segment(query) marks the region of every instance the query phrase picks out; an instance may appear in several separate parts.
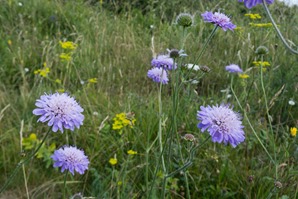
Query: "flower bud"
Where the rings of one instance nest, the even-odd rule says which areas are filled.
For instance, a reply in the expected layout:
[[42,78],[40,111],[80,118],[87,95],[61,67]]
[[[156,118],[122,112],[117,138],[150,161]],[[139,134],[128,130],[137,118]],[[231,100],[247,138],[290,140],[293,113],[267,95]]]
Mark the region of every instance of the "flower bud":
[[194,135],[190,134],[185,134],[183,137],[184,140],[193,142],[194,140],[195,142],[195,138]]
[[208,73],[212,70],[207,66],[200,66],[200,70],[205,73]]
[[171,51],[170,49],[169,56],[172,58],[178,58],[180,56],[179,52],[180,51],[176,49],[172,49]]
[[256,50],[255,53],[259,55],[264,55],[269,53],[269,51],[267,47],[263,46],[259,46]]
[[182,13],[178,15],[176,19],[176,23],[181,26],[185,28],[185,27],[189,27],[189,26],[193,25],[193,16],[188,13]]

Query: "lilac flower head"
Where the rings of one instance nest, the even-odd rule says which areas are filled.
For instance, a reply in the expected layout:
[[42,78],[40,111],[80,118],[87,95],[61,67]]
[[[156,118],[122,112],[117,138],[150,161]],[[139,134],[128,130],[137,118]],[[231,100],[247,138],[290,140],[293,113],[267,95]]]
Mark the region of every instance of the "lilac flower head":
[[[238,0],[238,2],[244,2],[244,5],[249,9],[250,9],[255,6],[259,4],[262,4],[263,2],[263,0]],[[275,1],[273,0],[266,0],[266,3],[271,4]]]
[[79,105],[73,97],[71,97],[66,93],[57,93],[49,95],[47,94],[41,96],[40,99],[37,99],[35,105],[38,107],[32,111],[34,115],[40,116],[37,122],[41,121],[42,122],[48,122],[48,126],[52,126],[52,131],[57,132],[59,129],[63,134],[64,128],[69,129],[73,132],[75,128],[79,128],[83,124],[84,116],[81,112],[83,112],[83,108]]
[[88,168],[89,163],[90,163],[87,156],[85,155],[83,150],[77,149],[77,147],[69,146],[64,146],[64,149],[63,147],[55,151],[53,155],[50,157],[53,159],[54,163],[54,168],[61,167],[61,172],[63,172],[66,170],[70,171],[74,176],[74,171],[75,171],[82,175]]
[[147,76],[153,80],[155,82],[159,83],[161,82],[163,84],[167,84],[169,80],[168,78],[167,71],[165,69],[161,68],[153,68],[148,71]]
[[166,70],[171,70],[176,69],[176,63],[174,63],[174,59],[172,58],[168,55],[158,55],[157,58],[153,58],[151,62],[151,64],[153,67],[162,68]]
[[228,29],[232,30],[236,28],[236,24],[235,26],[231,21],[229,17],[224,14],[219,12],[215,12],[214,14],[211,12],[206,11],[205,13],[201,14],[205,22],[209,22],[220,27],[225,31]]
[[239,144],[245,140],[244,132],[243,130],[244,126],[242,126],[241,116],[237,113],[232,110],[229,105],[223,105],[218,106],[218,105],[210,107],[209,105],[206,107],[200,106],[201,110],[197,112],[197,119],[201,121],[197,126],[203,133],[206,129],[211,136],[213,142],[223,143],[226,144],[231,143],[232,147],[236,147]]
[[230,72],[231,73],[242,73],[243,71],[239,66],[235,64],[230,64],[232,65],[229,65],[225,67],[226,71]]

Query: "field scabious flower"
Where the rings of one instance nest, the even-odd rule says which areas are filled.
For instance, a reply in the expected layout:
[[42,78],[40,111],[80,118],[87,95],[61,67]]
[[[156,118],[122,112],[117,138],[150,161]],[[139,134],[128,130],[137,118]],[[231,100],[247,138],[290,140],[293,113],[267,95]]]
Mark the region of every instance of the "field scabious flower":
[[232,147],[236,147],[239,144],[245,140],[244,132],[243,130],[244,126],[242,126],[241,116],[237,113],[232,110],[229,105],[220,104],[220,106],[216,105],[211,107],[209,105],[206,107],[200,106],[201,110],[197,112],[197,119],[201,121],[197,126],[203,133],[206,129],[211,136],[213,142],[223,143],[226,144],[231,143]]
[[165,84],[167,84],[169,80],[168,77],[167,71],[165,69],[161,68],[158,68],[156,67],[151,69],[147,72],[147,76],[155,82]]
[[61,172],[63,172],[66,170],[70,171],[74,176],[74,171],[75,171],[82,175],[88,168],[89,162],[88,158],[84,153],[84,151],[72,146],[65,146],[55,151],[53,155],[50,157],[54,160],[54,168],[61,167]]
[[[255,6],[259,4],[262,4],[263,2],[263,0],[238,0],[238,2],[244,2],[244,5],[248,8],[250,9]],[[271,4],[275,1],[273,0],[266,0],[266,3]]]
[[162,68],[166,70],[171,70],[176,69],[176,63],[174,63],[174,59],[172,58],[168,55],[158,55],[157,57],[152,59],[151,64],[154,67],[158,68]]
[[239,66],[235,64],[230,64],[232,65],[229,65],[225,67],[226,71],[230,72],[231,73],[242,73],[243,71]]
[[37,99],[35,105],[39,108],[33,109],[33,114],[39,116],[38,122],[48,122],[48,126],[52,126],[52,130],[56,133],[59,129],[63,133],[64,129],[69,129],[73,132],[75,128],[79,128],[83,124],[84,116],[81,112],[83,112],[83,108],[79,105],[73,97],[71,97],[66,93],[57,93],[53,94],[45,94],[40,97],[40,99]]
[[232,30],[236,28],[236,24],[235,26],[231,21],[229,17],[222,13],[218,12],[213,13],[208,11],[204,12],[206,13],[201,14],[205,22],[209,22],[214,24],[215,25],[220,27],[225,31],[229,29]]

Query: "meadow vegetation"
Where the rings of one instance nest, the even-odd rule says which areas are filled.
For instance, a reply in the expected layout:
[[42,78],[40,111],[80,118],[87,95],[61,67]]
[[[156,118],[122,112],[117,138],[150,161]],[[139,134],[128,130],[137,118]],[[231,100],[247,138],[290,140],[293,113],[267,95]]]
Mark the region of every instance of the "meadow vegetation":
[[[36,100],[45,93],[65,92],[74,97],[84,110],[84,125],[74,131],[51,132],[37,155],[21,168],[6,189],[0,194],[0,198],[62,198],[64,190],[64,175],[53,167],[51,156],[54,150],[66,145],[74,145],[84,150],[90,161],[89,169],[83,174],[67,175],[67,199],[79,192],[85,197],[100,198],[194,198],[298,198],[298,140],[291,129],[298,128],[298,56],[289,52],[283,45],[270,25],[255,25],[270,23],[261,5],[248,9],[236,0],[216,1],[140,1],[122,2],[113,1],[33,0],[29,1],[1,0],[0,11],[0,150],[0,186],[7,180],[18,163],[36,148],[49,128],[45,123],[37,122],[38,117],[33,114]],[[210,140],[204,141],[210,135],[197,128],[198,121],[196,115],[201,106],[214,105],[229,102],[243,117],[245,141],[234,148],[229,145],[215,143]],[[207,73],[201,71],[189,72],[184,67],[182,73],[198,81],[194,84],[181,77],[180,90],[176,93],[174,81],[177,76],[171,76],[169,84],[161,86],[162,116],[160,112],[159,94],[160,85],[147,77],[147,72],[151,67],[151,59],[159,54],[166,54],[168,49],[182,49],[188,56],[179,61],[181,66],[188,63],[209,67],[211,71]],[[281,31],[292,47],[297,49],[298,7],[290,8],[279,2],[274,2],[269,8]],[[232,21],[238,27],[233,31],[217,30],[199,61],[194,63],[215,25],[203,21],[201,13],[218,10],[230,16]],[[200,147],[194,154],[194,158],[191,166],[166,179],[165,186],[158,133],[162,127],[162,141],[167,140],[167,132],[173,132],[171,146],[165,146],[164,155],[169,172],[179,168],[187,161],[194,142],[183,139],[185,134],[192,134]],[[176,18],[182,11],[194,15],[194,24],[186,30],[176,24]],[[226,72],[225,65],[238,64],[249,77],[243,78]],[[268,54],[261,56],[255,53],[259,45],[268,48]],[[252,19],[249,14],[259,14],[260,18]],[[71,47],[62,46],[67,40],[71,42]],[[267,65],[260,67],[259,61],[266,61]],[[178,106],[173,109],[173,102]]]

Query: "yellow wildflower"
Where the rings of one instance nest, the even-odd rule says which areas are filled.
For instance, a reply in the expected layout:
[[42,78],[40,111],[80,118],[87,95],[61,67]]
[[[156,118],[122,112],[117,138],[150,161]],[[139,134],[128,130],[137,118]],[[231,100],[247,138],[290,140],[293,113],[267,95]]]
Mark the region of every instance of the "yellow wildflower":
[[66,92],[65,91],[65,89],[61,88],[62,89],[58,89],[57,92],[62,93]]
[[272,23],[250,23],[248,24],[254,27],[272,27]]
[[249,75],[245,74],[239,74],[239,77],[243,79],[249,78]]
[[66,49],[73,50],[77,48],[77,44],[74,43],[70,41],[64,41],[66,42],[59,41],[60,46],[64,49]]
[[22,141],[22,145],[24,146],[25,150],[29,150],[36,146],[39,142],[35,133],[31,133],[28,138],[23,138]]
[[290,127],[290,133],[294,138],[296,136],[297,132],[297,128],[296,127],[292,127],[291,129]]
[[119,186],[120,186],[124,183],[122,181],[118,181],[117,184]]
[[59,58],[66,61],[70,61],[71,59],[71,55],[66,53],[61,53],[59,57],[61,57]]
[[110,158],[109,163],[112,165],[116,165],[117,163],[117,159],[115,158]]
[[37,75],[38,74],[43,77],[46,77],[49,72],[50,72],[50,68],[46,67],[42,69],[35,70],[34,73],[35,74]]
[[123,113],[125,112],[117,114],[116,115],[114,119],[113,117],[114,124],[113,122],[112,129],[115,130],[119,130],[126,126],[128,126],[132,128],[135,124],[136,120],[134,117],[134,113],[130,112],[131,113]]
[[12,41],[10,40],[7,41],[7,42],[10,47],[12,45]]
[[126,152],[130,155],[134,155],[138,153],[137,152],[132,150],[130,150]]
[[92,79],[88,79],[88,83],[97,83],[97,78],[90,78]]
[[56,79],[55,82],[59,84],[61,84],[61,80],[60,79]]
[[254,60],[253,65],[257,66],[261,66],[262,64],[263,67],[270,66],[270,63],[266,61],[261,62],[263,61],[255,61]]
[[259,14],[246,14],[243,16],[247,16],[251,19],[261,19],[261,15]]

